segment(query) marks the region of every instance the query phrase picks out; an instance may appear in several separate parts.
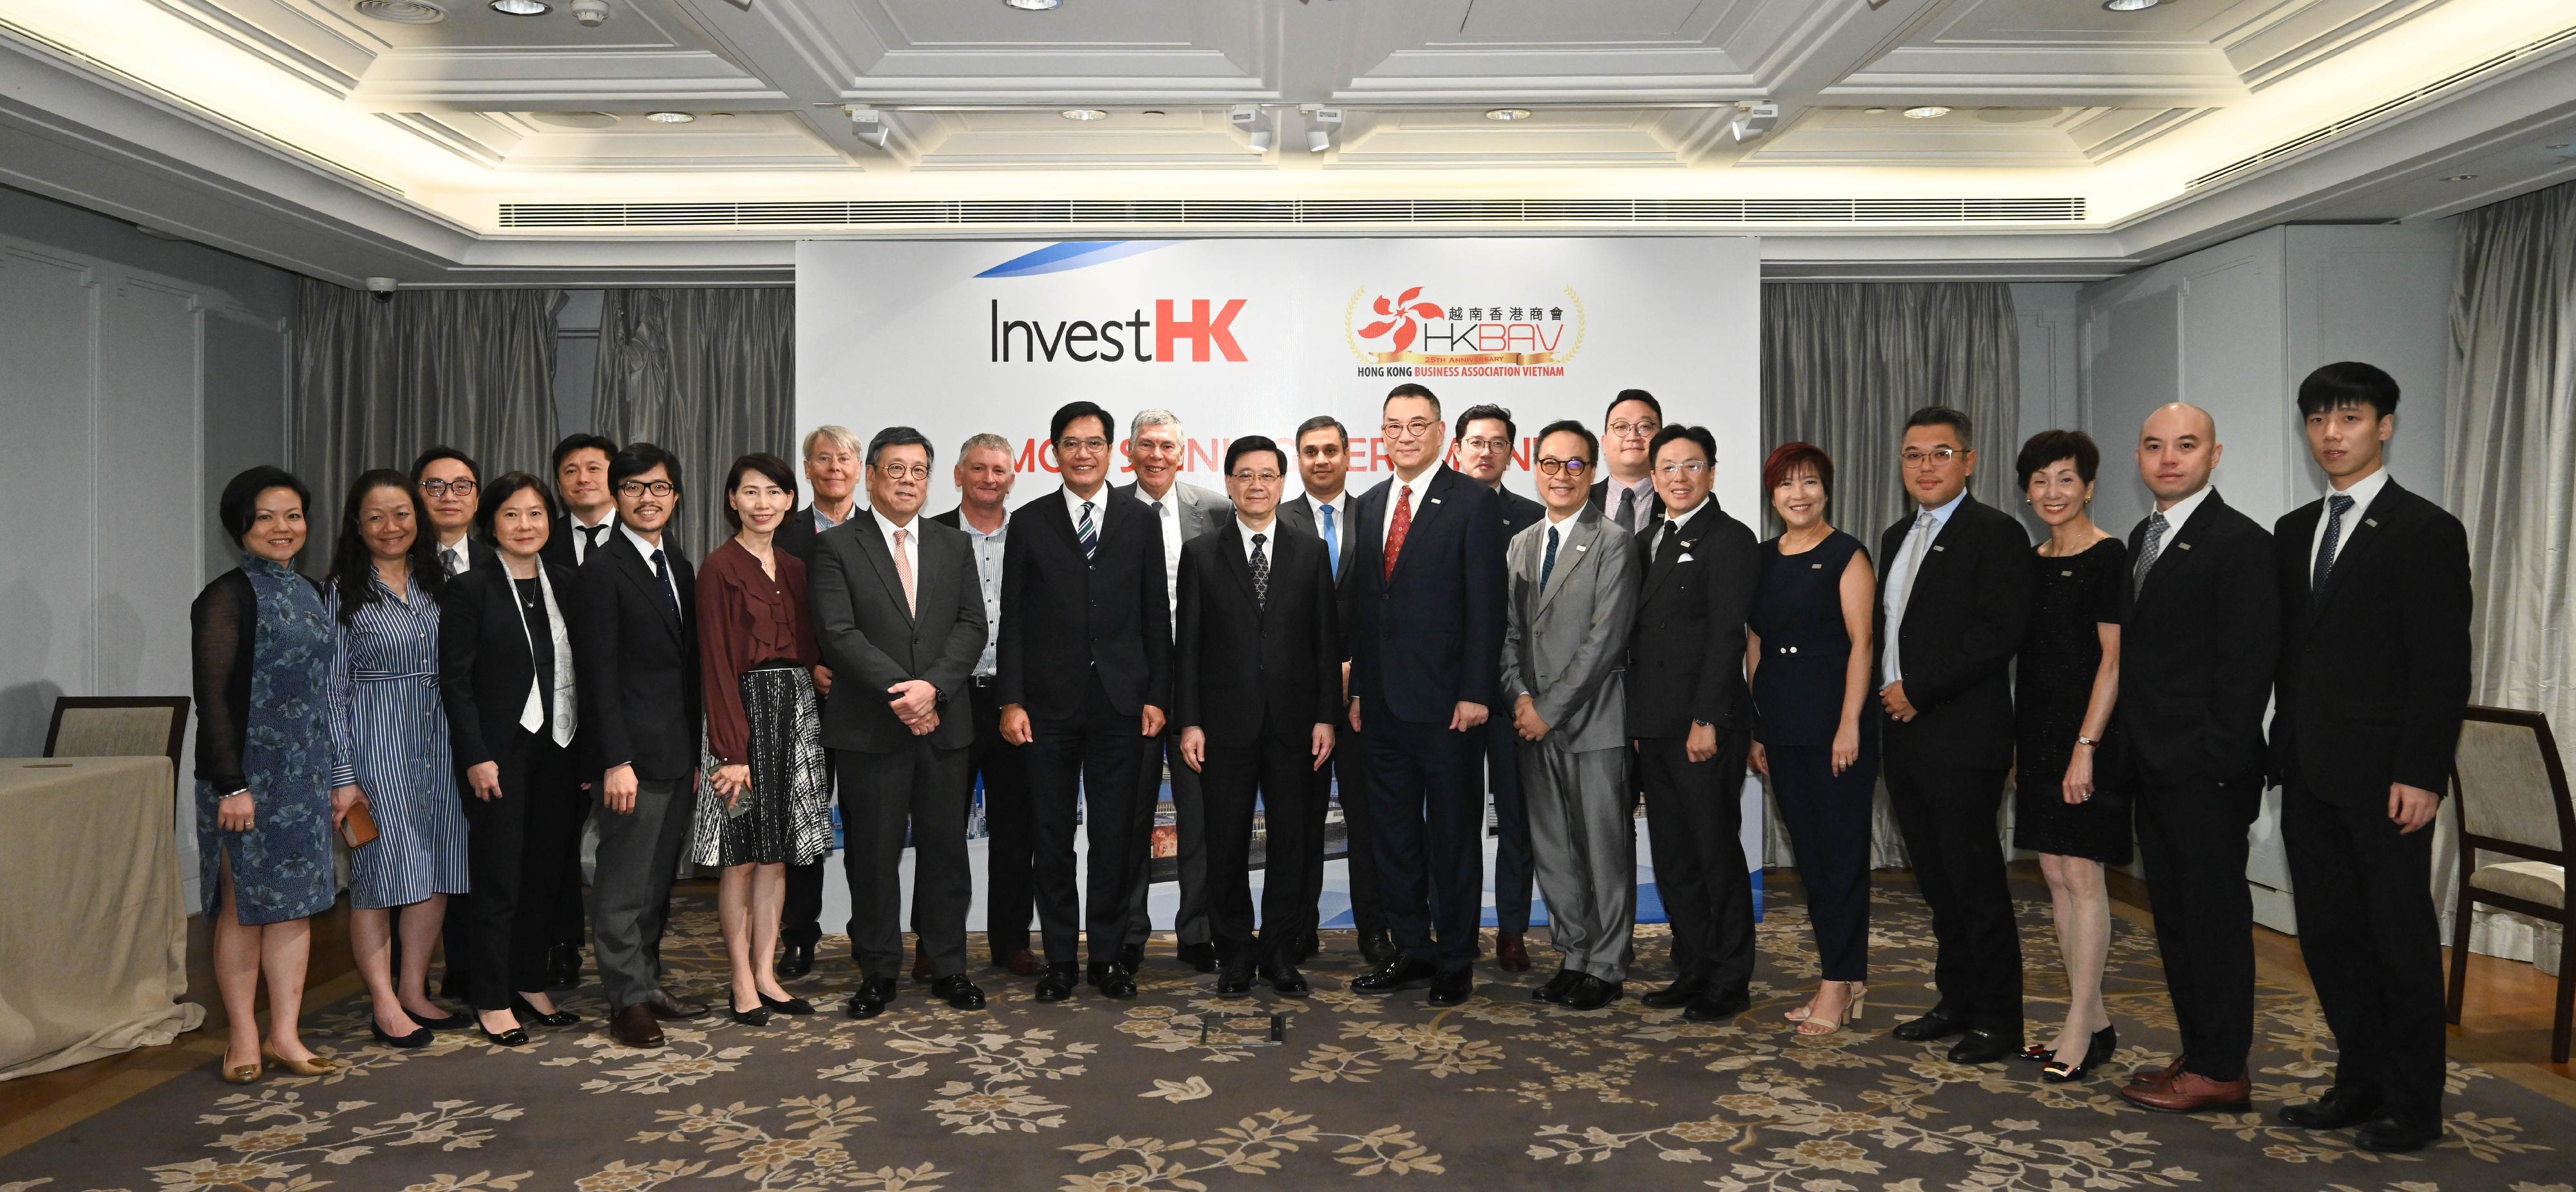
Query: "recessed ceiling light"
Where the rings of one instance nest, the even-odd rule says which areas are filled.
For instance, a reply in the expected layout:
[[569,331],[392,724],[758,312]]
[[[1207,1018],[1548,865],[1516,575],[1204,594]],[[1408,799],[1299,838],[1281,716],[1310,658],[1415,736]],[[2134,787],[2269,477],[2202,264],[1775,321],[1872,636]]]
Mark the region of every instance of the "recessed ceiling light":
[[427,0],[357,0],[354,9],[359,15],[387,22],[416,25],[434,24],[446,19],[447,13],[442,7]]
[[1863,109],[1864,113],[1873,115],[1884,114],[1888,109],[1882,106],[1872,106]]
[[2471,173],[2446,176],[2440,180],[2447,182],[2462,182],[2476,179],[2479,175]]
[[1027,11],[1044,11],[1056,9],[1060,6],[1062,0],[1003,0],[1007,7]]
[[1906,109],[1903,114],[1910,119],[1931,119],[1945,116],[1953,110],[1947,106],[1933,105],[1925,105]]
[[1497,108],[1488,110],[1484,114],[1488,120],[1503,122],[1519,121],[1530,118],[1533,113],[1527,108]]
[[693,122],[696,118],[694,114],[678,111],[658,111],[645,114],[647,119],[654,122],[673,125]]
[[2158,6],[2163,0],[2103,0],[2102,8],[2114,12],[2131,12],[2147,10]]
[[551,5],[542,0],[491,0],[490,7],[495,11],[514,16],[530,16],[541,15],[551,10]]
[[1106,119],[1109,113],[1104,110],[1088,108],[1064,109],[1058,114],[1067,119],[1082,122],[1090,122]]

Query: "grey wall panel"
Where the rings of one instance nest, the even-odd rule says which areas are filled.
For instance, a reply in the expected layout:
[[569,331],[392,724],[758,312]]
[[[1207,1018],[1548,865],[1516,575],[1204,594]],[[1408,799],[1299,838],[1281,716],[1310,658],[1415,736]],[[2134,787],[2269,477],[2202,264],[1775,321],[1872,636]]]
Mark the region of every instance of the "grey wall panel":
[[190,690],[187,608],[201,583],[201,543],[206,513],[201,499],[199,413],[201,407],[200,310],[192,293],[130,275],[108,294],[104,307],[97,451],[100,466],[92,498],[99,521],[97,688],[102,692],[177,696]]
[[[207,514],[203,519],[204,572],[209,578],[237,565],[238,545],[225,537],[214,515],[223,486],[242,470],[260,464],[287,466],[285,445],[289,383],[289,323],[281,318],[223,308],[207,311],[203,322],[205,407],[202,497]],[[318,567],[327,554],[327,544],[315,544],[305,554],[307,567]]]
[[0,409],[7,411],[7,429],[0,436],[0,555],[0,728],[0,757],[39,753],[55,696],[94,690],[92,611],[97,548],[91,492],[98,289],[90,263],[27,245],[0,243],[0,364]]

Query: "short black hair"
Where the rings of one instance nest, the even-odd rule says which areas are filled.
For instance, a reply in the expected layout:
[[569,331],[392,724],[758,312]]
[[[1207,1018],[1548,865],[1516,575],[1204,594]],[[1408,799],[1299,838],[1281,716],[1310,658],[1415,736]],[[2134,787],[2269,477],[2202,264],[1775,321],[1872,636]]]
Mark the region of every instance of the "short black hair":
[[640,441],[626,445],[611,457],[608,476],[610,492],[614,496],[626,480],[651,470],[657,465],[663,467],[670,482],[676,491],[682,486],[681,463],[677,456],[656,444]]
[[1230,442],[1225,455],[1223,470],[1229,477],[1239,456],[1253,452],[1268,451],[1277,458],[1279,468],[1283,475],[1289,472],[1289,463],[1286,451],[1268,436],[1253,435],[1234,439]]
[[1435,420],[1441,413],[1441,403],[1435,394],[1426,387],[1417,383],[1407,382],[1394,386],[1382,401],[1381,406],[1382,411],[1387,403],[1398,398],[1417,398],[1427,400],[1433,407]]
[[2089,435],[2081,431],[2051,429],[2038,432],[2022,446],[2016,460],[2016,473],[2022,486],[2026,487],[2034,475],[2063,459],[2073,459],[2080,481],[2090,485],[2096,479],[2100,456],[2098,445]]
[[1663,426],[1649,443],[1648,464],[1659,457],[1662,447],[1672,442],[1685,440],[1701,448],[1705,461],[1714,464],[1718,458],[1714,438],[1710,431],[1702,427],[1679,424]]
[[894,446],[913,445],[921,447],[925,454],[925,464],[935,464],[935,449],[927,438],[915,428],[908,426],[890,426],[879,431],[868,444],[863,462],[874,468],[883,449]]
[[1658,399],[1649,391],[1639,388],[1627,388],[1619,391],[1604,409],[1605,424],[1611,412],[1620,404],[1631,401],[1636,401],[1647,405],[1654,414],[1659,424],[1664,420],[1664,413]]
[[1051,418],[1049,444],[1061,442],[1072,422],[1086,417],[1100,419],[1104,437],[1114,439],[1117,422],[1104,408],[1088,400],[1078,400],[1060,407]]
[[1294,441],[1301,445],[1306,436],[1318,430],[1329,429],[1335,432],[1342,445],[1347,448],[1349,434],[1346,426],[1330,415],[1317,415],[1306,420],[1296,428]]
[[550,469],[559,472],[565,460],[573,453],[587,449],[599,450],[605,459],[614,459],[619,449],[618,444],[603,436],[590,433],[576,433],[565,437],[553,448],[550,461]]
[[722,503],[722,512],[728,524],[739,530],[741,523],[739,512],[733,508],[729,495],[742,483],[746,475],[755,472],[774,483],[787,494],[791,511],[795,507],[799,492],[791,465],[773,453],[755,452],[738,456],[729,469],[723,490],[727,499]]
[[413,462],[410,469],[410,481],[415,485],[420,484],[427,465],[442,459],[452,459],[460,462],[466,466],[471,476],[480,485],[480,467],[473,458],[456,448],[441,444],[432,446],[421,453]]
[[1961,447],[1972,449],[1974,444],[1972,422],[1966,413],[1948,406],[1933,405],[1916,409],[1903,424],[1905,429],[1929,426],[1949,426],[1957,431]]
[[1509,409],[1489,403],[1470,407],[1459,415],[1455,423],[1453,437],[1464,438],[1467,426],[1475,420],[1498,420],[1506,427],[1506,438],[1517,438],[1517,427]]
[[535,489],[550,521],[558,512],[550,487],[536,477],[524,471],[515,470],[505,473],[480,489],[480,502],[474,515],[474,528],[486,540],[495,539],[494,520],[500,507],[523,489]]
[[309,488],[297,477],[283,469],[270,465],[258,465],[239,473],[228,482],[219,500],[218,517],[227,537],[237,545],[249,532],[257,515],[258,497],[269,489],[284,488],[294,493],[309,522],[311,499]]
[[2386,371],[2367,363],[2347,361],[2322,365],[2300,382],[2295,402],[2302,418],[2345,406],[2369,405],[2382,417],[2395,414],[2400,396],[2399,385]]
[[1600,461],[1599,439],[1595,433],[1578,420],[1564,419],[1550,423],[1539,430],[1533,445],[1533,452],[1551,436],[1557,433],[1573,433],[1579,435],[1585,443],[1586,459],[1597,467]]

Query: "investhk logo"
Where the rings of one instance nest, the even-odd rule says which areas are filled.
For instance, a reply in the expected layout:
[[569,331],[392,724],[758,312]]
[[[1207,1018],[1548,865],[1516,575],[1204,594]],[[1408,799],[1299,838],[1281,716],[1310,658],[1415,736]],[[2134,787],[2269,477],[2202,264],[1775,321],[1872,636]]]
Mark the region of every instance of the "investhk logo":
[[1174,362],[1182,358],[1175,346],[1185,344],[1189,361],[1209,362],[1211,350],[1224,362],[1244,363],[1247,359],[1230,328],[1246,304],[1245,298],[1216,299],[1188,298],[1186,317],[1179,313],[1182,300],[1156,299],[1150,321],[1140,307],[1123,319],[1042,321],[1030,319],[1005,319],[997,298],[989,305],[990,362],[1054,362],[1059,358],[1078,363],[1113,362]]

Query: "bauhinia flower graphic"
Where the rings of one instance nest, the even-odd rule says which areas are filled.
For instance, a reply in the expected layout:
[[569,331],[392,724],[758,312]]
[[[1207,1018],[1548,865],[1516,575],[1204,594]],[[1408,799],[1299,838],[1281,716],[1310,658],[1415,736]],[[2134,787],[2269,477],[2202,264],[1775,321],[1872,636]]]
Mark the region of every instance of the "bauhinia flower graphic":
[[1415,286],[1405,290],[1393,300],[1381,295],[1374,300],[1371,308],[1376,314],[1387,317],[1360,328],[1359,335],[1371,340],[1387,333],[1391,328],[1394,332],[1393,347],[1398,353],[1408,348],[1418,336],[1419,326],[1415,319],[1436,319],[1442,317],[1443,309],[1435,303],[1415,301],[1425,287]]

